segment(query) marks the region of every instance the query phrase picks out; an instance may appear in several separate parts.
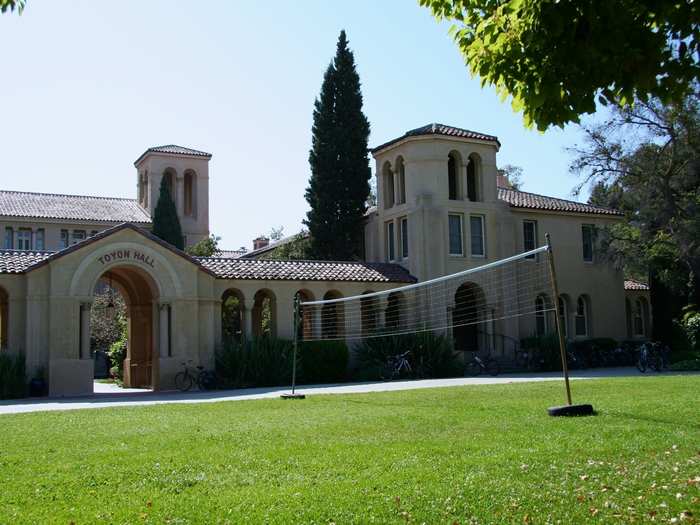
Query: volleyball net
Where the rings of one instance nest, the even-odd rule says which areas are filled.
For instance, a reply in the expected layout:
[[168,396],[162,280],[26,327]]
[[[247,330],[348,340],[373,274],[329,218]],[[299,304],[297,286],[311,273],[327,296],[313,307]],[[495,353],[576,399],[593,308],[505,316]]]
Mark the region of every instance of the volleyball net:
[[548,245],[527,252],[442,277],[381,291],[372,291],[349,297],[331,297],[323,300],[305,301],[301,300],[296,302],[296,340],[303,341],[344,340],[349,342],[378,337],[386,337],[430,331],[448,333],[454,337],[456,350],[470,350],[479,347],[496,345],[496,335],[509,333],[516,334],[529,330],[534,334],[548,327],[553,329],[553,317],[556,307],[552,299],[552,276],[550,272]]

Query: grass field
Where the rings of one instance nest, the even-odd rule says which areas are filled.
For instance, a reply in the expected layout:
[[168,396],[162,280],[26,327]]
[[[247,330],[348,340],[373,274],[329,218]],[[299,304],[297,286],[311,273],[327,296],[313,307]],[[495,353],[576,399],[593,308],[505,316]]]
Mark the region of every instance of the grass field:
[[613,523],[617,522],[700,523],[700,376],[663,377],[578,381],[573,384],[575,398],[593,403],[600,413],[594,417],[578,419],[549,419],[544,408],[561,401],[562,387],[558,382],[448,388],[373,394],[318,396],[302,401],[267,400],[91,410],[0,416],[0,523],[449,523]]

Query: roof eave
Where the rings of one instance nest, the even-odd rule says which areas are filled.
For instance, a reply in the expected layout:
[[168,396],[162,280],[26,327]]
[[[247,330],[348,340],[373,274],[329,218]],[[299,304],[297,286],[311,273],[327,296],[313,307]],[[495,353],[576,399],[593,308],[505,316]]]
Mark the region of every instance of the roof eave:
[[448,140],[464,143],[477,143],[491,145],[495,145],[498,152],[501,145],[499,140],[495,137],[492,139],[484,139],[463,137],[447,135],[443,135],[435,133],[426,133],[428,134],[403,136],[392,140],[374,148],[370,149],[371,154],[376,157],[377,154],[385,152],[398,147],[410,141],[437,140]]

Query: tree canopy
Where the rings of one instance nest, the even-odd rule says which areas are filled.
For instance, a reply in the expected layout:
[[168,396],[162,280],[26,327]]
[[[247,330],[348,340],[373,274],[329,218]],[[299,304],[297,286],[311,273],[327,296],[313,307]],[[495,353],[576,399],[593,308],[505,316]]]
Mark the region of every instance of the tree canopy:
[[153,215],[153,234],[181,250],[184,248],[184,239],[175,204],[171,196],[170,187],[165,176],[161,180],[159,196]]
[[480,76],[482,85],[494,85],[503,100],[511,95],[513,111],[522,112],[527,126],[535,126],[540,130],[579,121],[579,116],[596,111],[596,101],[606,105],[610,103],[627,106],[637,99],[657,98],[664,103],[682,100],[689,85],[698,80],[700,51],[700,11],[693,1],[619,0],[562,0],[555,2],[539,0],[419,0],[420,5],[429,7],[438,19],[452,21],[450,30],[472,74]]
[[359,76],[356,70],[353,52],[349,49],[345,32],[341,31],[334,60],[326,70],[319,98],[315,101],[312,132],[312,146],[309,156],[311,175],[305,197],[311,208],[304,223],[309,229],[312,253],[315,258],[345,260],[358,258],[362,252],[364,217],[369,190],[370,173],[368,154],[369,123],[362,110],[363,100]]
[[583,176],[582,184],[594,183],[590,203],[612,207],[624,213],[624,220],[605,230],[601,241],[606,252],[616,259],[631,275],[643,278],[651,273],[688,302],[700,305],[700,94],[693,92],[678,104],[664,105],[657,99],[648,102],[638,101],[631,107],[615,109],[609,119],[599,124],[584,128],[587,139],[584,145],[573,150],[578,154],[571,168]]
[[208,257],[217,256],[221,254],[218,244],[221,238],[212,234],[210,236],[201,240],[195,244],[186,248],[186,251],[189,255],[203,257]]
[[0,0],[0,13],[12,12],[16,9],[20,15],[21,14],[26,4],[26,0]]

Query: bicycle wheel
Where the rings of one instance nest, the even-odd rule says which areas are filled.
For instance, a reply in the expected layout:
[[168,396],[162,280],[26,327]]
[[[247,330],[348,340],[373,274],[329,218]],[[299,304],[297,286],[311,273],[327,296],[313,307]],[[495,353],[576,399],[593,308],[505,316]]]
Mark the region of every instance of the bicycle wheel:
[[653,355],[650,360],[649,367],[653,370],[657,372],[661,372],[663,367],[662,358],[658,355]]
[[647,366],[646,359],[644,359],[640,357],[637,361],[636,365],[638,369],[641,373],[645,373],[647,368]]
[[193,385],[193,380],[190,374],[186,372],[179,372],[175,377],[175,385],[177,389],[183,392],[189,391]]
[[212,390],[216,388],[216,375],[211,371],[202,371],[198,378],[198,386],[200,390]]
[[467,364],[465,368],[465,376],[475,377],[480,375],[482,370],[482,366],[475,360],[470,360]]
[[500,367],[498,361],[495,359],[489,359],[486,364],[486,371],[489,375],[493,376],[497,376],[500,372]]

